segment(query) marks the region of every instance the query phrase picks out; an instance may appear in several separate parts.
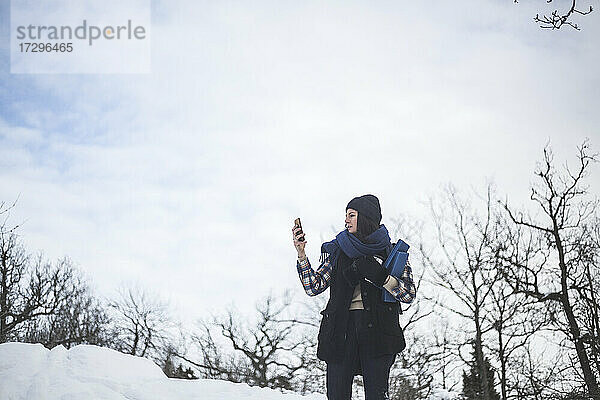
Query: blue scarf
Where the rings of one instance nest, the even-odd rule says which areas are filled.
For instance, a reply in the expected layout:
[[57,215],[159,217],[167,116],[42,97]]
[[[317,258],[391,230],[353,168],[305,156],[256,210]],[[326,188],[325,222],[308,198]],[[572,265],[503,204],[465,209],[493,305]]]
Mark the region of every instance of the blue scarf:
[[321,247],[321,264],[328,256],[331,265],[334,267],[341,250],[350,258],[356,258],[362,256],[370,256],[382,253],[391,243],[391,240],[387,228],[382,223],[378,229],[364,239],[369,243],[364,243],[355,236],[349,233],[347,229],[340,232],[332,241],[323,243]]

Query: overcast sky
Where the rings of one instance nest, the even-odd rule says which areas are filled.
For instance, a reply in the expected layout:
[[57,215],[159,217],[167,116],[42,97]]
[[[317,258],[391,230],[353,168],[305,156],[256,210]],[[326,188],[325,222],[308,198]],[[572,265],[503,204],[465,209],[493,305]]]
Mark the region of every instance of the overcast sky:
[[517,204],[526,204],[534,167],[548,141],[560,162],[573,159],[578,144],[587,136],[596,151],[600,149],[600,75],[600,12],[574,19],[583,29],[541,30],[531,18],[546,6],[544,1],[514,4],[511,0],[466,2],[327,1],[217,2],[171,0],[152,3],[151,74],[10,74],[8,2],[1,2],[0,103],[0,201],[17,202],[11,221],[24,223],[19,232],[30,251],[42,250],[52,261],[67,254],[91,279],[99,293],[110,296],[122,282],[135,281],[168,297],[179,311],[193,318],[231,303],[248,310],[271,289],[294,288],[301,296],[291,236],[292,219],[301,216],[307,235],[309,258],[316,266],[320,244],[342,229],[346,203],[354,196],[369,193],[379,196],[386,225],[401,214],[423,219],[427,212],[422,202],[448,181],[460,188],[481,187],[490,179]]

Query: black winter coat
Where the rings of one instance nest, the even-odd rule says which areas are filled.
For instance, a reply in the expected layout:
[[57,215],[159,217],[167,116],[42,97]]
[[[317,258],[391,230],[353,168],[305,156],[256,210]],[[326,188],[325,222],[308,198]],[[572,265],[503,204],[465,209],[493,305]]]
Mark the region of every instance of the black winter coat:
[[[406,346],[402,329],[399,324],[399,316],[401,309],[398,302],[390,303],[382,301],[382,290],[357,276],[353,260],[341,251],[332,270],[330,286],[330,297],[326,307],[321,313],[322,318],[318,335],[317,357],[321,360],[328,362],[339,362],[343,361],[346,330],[349,314],[349,307],[356,284],[360,282],[361,295],[367,321],[365,331],[358,333],[366,339],[367,351],[374,357],[385,354],[393,354],[401,352]],[[374,263],[379,263],[372,257],[367,257],[365,262]],[[382,256],[387,258],[387,250]]]

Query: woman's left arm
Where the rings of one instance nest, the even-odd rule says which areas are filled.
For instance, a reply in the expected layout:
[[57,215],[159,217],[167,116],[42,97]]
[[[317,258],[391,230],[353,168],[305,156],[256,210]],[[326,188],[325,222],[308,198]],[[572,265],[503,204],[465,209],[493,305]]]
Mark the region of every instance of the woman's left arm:
[[413,279],[411,266],[408,259],[402,275],[402,276],[398,278],[390,275],[389,281],[382,286],[391,293],[395,297],[397,301],[404,303],[412,303],[416,295],[416,288]]

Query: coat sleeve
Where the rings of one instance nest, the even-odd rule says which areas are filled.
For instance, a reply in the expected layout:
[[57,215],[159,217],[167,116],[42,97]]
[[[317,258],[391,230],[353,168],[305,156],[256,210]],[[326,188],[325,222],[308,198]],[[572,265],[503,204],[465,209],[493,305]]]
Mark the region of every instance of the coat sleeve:
[[391,276],[387,284],[384,284],[384,288],[390,292],[395,297],[397,301],[408,304],[413,302],[413,301],[416,296],[416,288],[413,280],[412,269],[408,260],[401,277]]
[[328,258],[323,261],[316,271],[313,270],[307,257],[297,260],[297,269],[299,277],[304,289],[308,296],[315,296],[323,292],[329,287],[331,279],[331,265]]

